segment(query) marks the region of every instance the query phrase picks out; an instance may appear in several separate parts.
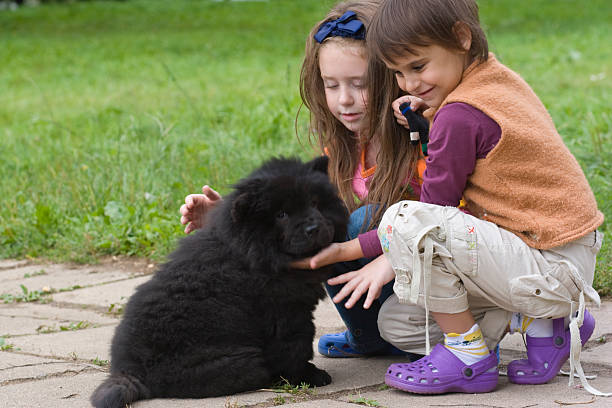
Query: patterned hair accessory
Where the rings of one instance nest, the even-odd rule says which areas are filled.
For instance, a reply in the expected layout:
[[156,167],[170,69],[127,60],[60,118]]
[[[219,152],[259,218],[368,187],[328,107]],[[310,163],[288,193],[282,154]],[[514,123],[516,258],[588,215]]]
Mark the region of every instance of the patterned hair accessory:
[[357,19],[355,11],[347,11],[338,19],[326,22],[318,31],[313,38],[319,43],[321,43],[327,38],[331,36],[337,36],[358,39],[365,39],[365,28],[362,22]]

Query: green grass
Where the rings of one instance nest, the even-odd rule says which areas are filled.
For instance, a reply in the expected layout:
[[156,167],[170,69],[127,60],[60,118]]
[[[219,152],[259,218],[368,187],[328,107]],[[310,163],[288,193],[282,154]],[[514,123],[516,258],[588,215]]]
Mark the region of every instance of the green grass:
[[[311,26],[324,15],[333,1],[276,0],[263,2],[129,0],[124,2],[97,1],[50,5],[0,12],[0,170],[0,258],[28,257],[87,262],[108,254],[126,254],[162,260],[182,234],[177,211],[185,195],[208,183],[226,193],[232,183],[268,156],[282,154],[309,157],[313,151],[297,142],[293,125],[300,105],[298,79],[305,38]],[[562,136],[583,167],[606,218],[612,217],[612,151],[610,95],[612,90],[611,3],[606,0],[584,2],[487,0],[479,2],[491,49],[506,64],[521,74],[533,87],[548,108]],[[612,294],[612,246],[606,243],[601,253],[595,284],[601,294]],[[303,113],[296,124],[301,133],[305,132],[306,117]],[[601,229],[612,236],[608,222]]]

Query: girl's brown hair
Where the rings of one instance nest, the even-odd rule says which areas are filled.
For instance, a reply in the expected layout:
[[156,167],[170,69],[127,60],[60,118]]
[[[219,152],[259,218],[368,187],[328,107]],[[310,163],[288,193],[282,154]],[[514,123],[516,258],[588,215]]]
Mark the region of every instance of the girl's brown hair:
[[368,49],[372,57],[392,63],[407,52],[414,54],[414,47],[426,46],[435,44],[450,49],[463,50],[460,38],[457,34],[457,30],[460,24],[469,30],[471,35],[471,44],[468,54],[471,62],[476,60],[486,61],[488,57],[488,43],[479,21],[477,3],[473,0],[389,0],[382,3],[376,14],[372,19],[367,35]]
[[375,204],[375,210],[368,229],[378,224],[385,210],[393,204],[403,199],[419,199],[411,190],[409,181],[416,179],[417,162],[421,154],[421,146],[410,144],[410,132],[402,126],[398,125],[391,106],[393,101],[404,94],[398,85],[393,71],[389,70],[380,60],[370,58],[368,64],[367,82],[368,86],[368,112],[369,116],[366,144],[374,137],[378,137],[380,147],[376,160],[376,170],[370,182],[367,203]]
[[[314,36],[326,22],[338,19],[347,11],[353,11],[364,25],[367,34],[371,19],[380,6],[380,0],[344,1],[333,8],[326,17],[313,27],[306,42],[305,55],[300,74],[300,92],[304,105],[310,110],[309,141],[318,145],[322,152],[326,151],[329,157],[329,173],[331,181],[337,186],[341,197],[351,212],[361,205],[376,204],[376,209],[369,224],[370,228],[378,223],[385,209],[402,198],[408,187],[405,181],[412,178],[418,156],[418,150],[410,144],[408,131],[396,124],[391,108],[391,102],[401,95],[392,73],[379,61],[369,61],[366,82],[368,90],[367,129],[361,129],[358,137],[333,116],[327,105],[324,86],[321,76],[318,57],[321,46],[329,42],[335,42],[343,46],[352,47],[363,52],[363,57],[367,58],[366,44],[364,40],[340,37],[329,37],[320,44],[314,40]],[[374,137],[378,137],[380,148],[376,161],[377,165],[376,170],[370,181],[368,197],[362,202],[357,202],[354,197],[352,182],[360,157],[359,153]]]

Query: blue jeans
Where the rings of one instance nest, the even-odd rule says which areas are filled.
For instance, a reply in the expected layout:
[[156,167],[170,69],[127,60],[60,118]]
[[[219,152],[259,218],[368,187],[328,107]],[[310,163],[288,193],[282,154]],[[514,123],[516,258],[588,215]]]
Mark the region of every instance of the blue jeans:
[[[393,293],[393,280],[383,286],[380,297],[372,303],[369,309],[364,309],[363,304],[366,297],[365,293],[351,309],[346,309],[344,305],[347,298],[335,305],[348,330],[347,337],[349,344],[354,350],[364,353],[374,353],[380,351],[390,345],[380,337],[377,322],[379,310],[384,301]],[[347,241],[356,238],[360,233],[365,220],[366,228],[372,215],[373,206],[368,212],[365,206],[357,209],[350,216],[347,234]],[[336,276],[338,275],[359,269],[371,261],[371,258],[363,258],[353,261],[334,264]],[[342,289],[343,285],[332,285],[324,284],[331,299]]]

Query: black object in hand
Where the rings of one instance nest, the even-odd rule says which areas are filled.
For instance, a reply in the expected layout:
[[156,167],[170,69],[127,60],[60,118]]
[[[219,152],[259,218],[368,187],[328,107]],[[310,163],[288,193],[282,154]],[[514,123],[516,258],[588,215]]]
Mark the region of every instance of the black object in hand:
[[429,139],[428,135],[429,131],[429,123],[427,119],[413,111],[410,107],[410,103],[404,101],[399,107],[402,114],[408,122],[411,134],[411,142],[414,144],[418,144],[419,142],[423,145],[428,143]]

